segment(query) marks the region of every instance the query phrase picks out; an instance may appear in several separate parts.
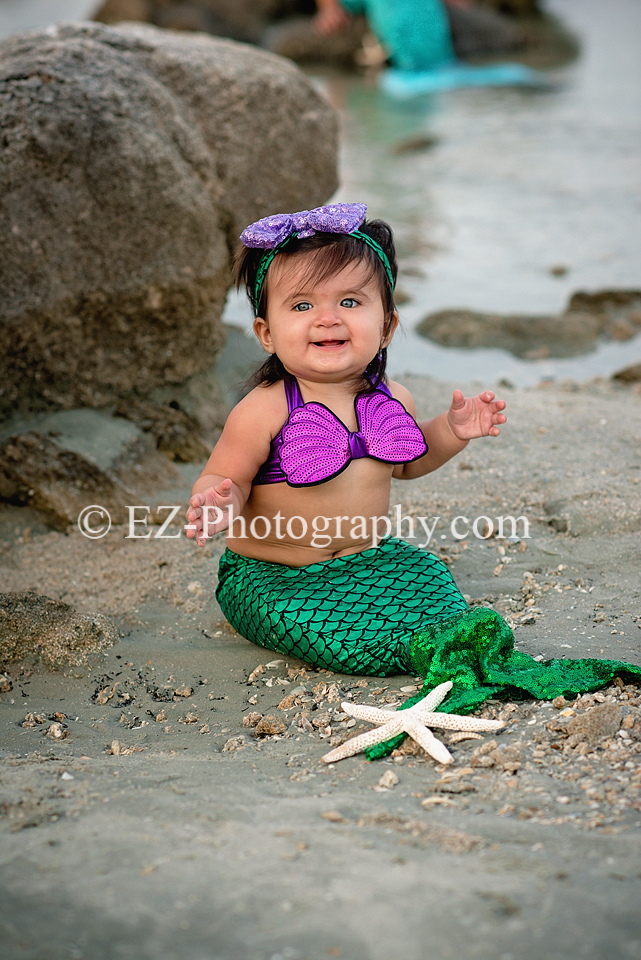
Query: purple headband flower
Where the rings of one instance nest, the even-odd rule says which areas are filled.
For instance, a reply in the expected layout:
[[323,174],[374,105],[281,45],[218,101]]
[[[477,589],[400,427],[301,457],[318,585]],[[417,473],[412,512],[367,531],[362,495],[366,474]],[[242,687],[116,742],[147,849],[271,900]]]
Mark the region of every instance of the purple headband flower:
[[266,250],[259,264],[251,297],[255,312],[257,311],[266,274],[272,260],[289,238],[294,237],[301,239],[310,237],[317,232],[323,232],[350,235],[357,238],[371,248],[381,260],[392,292],[395,285],[389,260],[383,249],[372,237],[356,229],[363,223],[367,209],[365,204],[355,203],[351,204],[339,203],[291,214],[278,214],[264,218],[249,226],[242,232],[240,239],[246,247]]
[[295,233],[301,239],[310,237],[316,232],[348,234],[357,229],[364,221],[367,208],[365,204],[355,203],[338,203],[290,214],[277,214],[262,219],[248,226],[242,233],[240,239],[245,246],[252,248],[272,249]]

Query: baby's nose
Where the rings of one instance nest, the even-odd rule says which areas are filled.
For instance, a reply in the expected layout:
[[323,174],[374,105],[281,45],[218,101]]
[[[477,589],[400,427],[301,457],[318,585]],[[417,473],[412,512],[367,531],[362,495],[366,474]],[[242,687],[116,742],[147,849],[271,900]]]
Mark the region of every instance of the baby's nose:
[[336,308],[332,305],[326,305],[321,308],[317,316],[317,323],[324,326],[337,324],[341,322],[341,319]]

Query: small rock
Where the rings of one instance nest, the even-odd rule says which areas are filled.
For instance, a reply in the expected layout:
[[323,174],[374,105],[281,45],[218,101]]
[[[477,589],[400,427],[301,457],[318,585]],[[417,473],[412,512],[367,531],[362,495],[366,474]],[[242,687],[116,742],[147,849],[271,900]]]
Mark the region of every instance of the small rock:
[[167,720],[167,716],[166,711],[162,710],[154,717],[155,721],[159,723]]
[[569,734],[587,741],[593,743],[602,738],[616,734],[620,727],[623,717],[622,707],[612,704],[603,703],[591,708],[581,716],[574,717],[569,721],[567,729]]
[[119,681],[114,684],[112,688],[106,687],[96,693],[95,697],[95,702],[101,705],[105,705],[113,696],[116,688],[120,683]]
[[326,728],[331,722],[331,718],[329,713],[319,713],[314,715],[311,721],[314,728],[318,729],[322,728]]
[[272,715],[267,715],[258,722],[254,728],[254,735],[257,737],[263,737],[277,735],[281,735],[285,733],[287,728],[285,723],[277,719]]
[[197,723],[199,719],[198,715],[194,712],[188,712],[184,718],[179,718],[178,722],[184,724],[192,724]]
[[22,723],[22,727],[27,728],[32,728],[38,725],[44,724],[48,718],[45,715],[41,714],[28,713],[25,717]]
[[246,738],[242,735],[238,735],[227,740],[222,748],[222,752],[234,752],[247,746]]
[[52,739],[59,740],[66,739],[69,734],[68,728],[63,723],[53,722],[46,731],[46,735]]
[[434,147],[438,142],[437,138],[431,135],[419,134],[398,141],[391,147],[391,152],[398,155],[423,151]]
[[278,710],[288,710],[292,708],[295,704],[296,696],[295,694],[289,694],[281,700],[281,701],[278,705]]
[[346,823],[348,822],[339,812],[334,810],[331,810],[320,813],[322,818],[334,823]]
[[560,710],[567,706],[567,700],[562,696],[556,696],[552,702],[552,706],[557,709]]
[[64,771],[61,776],[61,779],[67,781],[71,781],[75,779],[73,775],[67,771]]
[[118,756],[130,755],[136,752],[143,752],[146,748],[137,745],[127,746],[117,739],[114,739],[106,751],[111,755]]
[[244,727],[248,727],[252,728],[256,727],[262,718],[262,714],[255,711],[251,712],[244,717],[242,723]]
[[326,695],[329,702],[336,702],[341,699],[340,690],[338,684],[330,685]]
[[210,729],[209,724],[205,723],[199,729],[199,733],[202,734],[206,734],[210,733]]
[[398,776],[389,768],[380,778],[374,789],[379,792],[389,790],[396,786],[399,782]]
[[174,696],[185,697],[191,697],[193,693],[193,688],[189,686],[185,685],[174,690]]
[[641,381],[641,363],[636,363],[621,370],[615,373],[612,378],[613,380],[625,383],[636,383]]
[[476,789],[472,784],[466,781],[456,780],[451,781],[438,781],[435,785],[435,789],[442,793],[453,794],[459,794],[467,792],[472,792]]
[[12,681],[10,677],[4,674],[0,674],[0,693],[6,693],[11,691],[13,685]]

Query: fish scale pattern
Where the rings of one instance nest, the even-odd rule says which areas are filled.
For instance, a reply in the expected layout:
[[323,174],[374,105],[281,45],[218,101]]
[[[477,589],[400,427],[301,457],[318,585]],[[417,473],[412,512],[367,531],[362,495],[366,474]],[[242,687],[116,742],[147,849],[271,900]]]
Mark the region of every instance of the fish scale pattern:
[[386,675],[413,672],[410,656],[411,639],[418,630],[469,608],[447,568],[435,555],[394,538],[388,538],[372,549],[299,568],[250,559],[226,550],[220,562],[217,599],[227,619],[242,636],[263,647],[299,658],[312,665],[350,674]]

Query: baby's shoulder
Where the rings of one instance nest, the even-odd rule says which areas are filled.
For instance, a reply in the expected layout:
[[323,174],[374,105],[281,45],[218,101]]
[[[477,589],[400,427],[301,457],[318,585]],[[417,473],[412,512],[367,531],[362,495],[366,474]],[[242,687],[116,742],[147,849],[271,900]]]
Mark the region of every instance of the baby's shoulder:
[[255,431],[263,427],[271,433],[278,432],[287,418],[287,403],[283,381],[268,385],[259,385],[253,389],[235,405],[228,417],[227,424],[236,427],[246,427]]
[[403,404],[407,411],[413,415],[416,413],[416,409],[414,400],[409,390],[401,384],[390,379],[387,383],[390,392],[394,398]]

